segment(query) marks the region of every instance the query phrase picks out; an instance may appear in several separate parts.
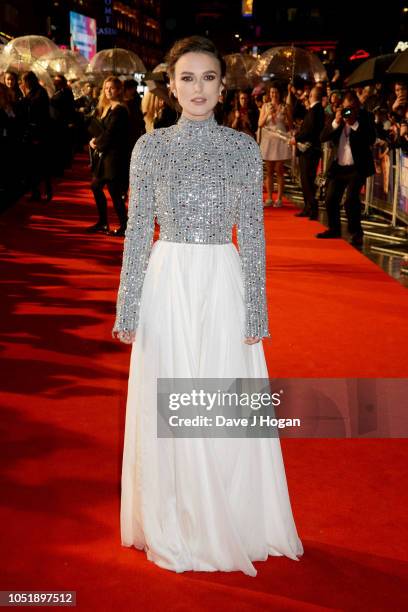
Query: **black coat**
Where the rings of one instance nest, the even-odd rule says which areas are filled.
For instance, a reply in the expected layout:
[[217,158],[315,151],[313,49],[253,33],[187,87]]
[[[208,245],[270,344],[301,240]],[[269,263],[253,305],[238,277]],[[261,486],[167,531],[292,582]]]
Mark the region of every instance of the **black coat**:
[[[359,125],[357,130],[350,129],[350,145],[356,170],[361,177],[365,178],[374,174],[375,170],[373,156],[371,148],[376,139],[376,133],[373,115],[365,110],[361,109],[358,116]],[[335,147],[335,156],[333,161],[328,170],[327,176],[330,177],[332,169],[337,157],[337,152],[341,135],[345,125],[341,124],[337,129],[333,129],[331,122],[326,125],[321,134],[321,142],[331,141]]]
[[307,155],[320,155],[321,151],[321,145],[320,136],[325,125],[325,113],[321,103],[317,103],[307,111],[300,130],[296,137],[296,141],[300,143],[309,143],[313,146],[302,153],[298,149],[296,154]]
[[136,142],[145,132],[145,124],[142,112],[138,100],[129,100],[126,104],[128,109],[129,115],[129,122],[130,126],[129,133],[130,147],[132,150]]
[[40,85],[27,94],[21,102],[21,118],[24,123],[24,141],[29,144],[34,143],[48,143],[50,138],[50,111],[49,98],[45,89]]
[[166,127],[169,127],[173,125],[177,122],[178,116],[177,111],[173,108],[166,104],[161,110],[159,114],[154,121],[154,129]]
[[50,113],[53,120],[59,123],[68,124],[74,121],[75,115],[75,107],[73,93],[71,89],[66,87],[56,91],[50,100]]
[[114,180],[128,182],[130,157],[131,156],[130,143],[129,114],[127,108],[123,105],[118,105],[110,109],[104,118],[99,120],[100,132],[95,138],[97,150],[100,156],[94,156],[93,173],[97,178],[108,180]]

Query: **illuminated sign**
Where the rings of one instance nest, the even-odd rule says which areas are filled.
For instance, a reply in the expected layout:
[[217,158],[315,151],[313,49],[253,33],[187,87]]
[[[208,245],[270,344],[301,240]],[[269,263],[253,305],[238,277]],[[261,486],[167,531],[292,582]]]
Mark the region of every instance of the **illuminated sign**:
[[105,26],[98,28],[98,34],[109,36],[117,36],[117,29],[113,25],[113,12],[112,8],[113,0],[104,0],[104,16]]
[[96,28],[96,20],[70,10],[70,23],[71,45],[71,50],[77,50],[90,61],[96,52],[96,43],[97,39]]
[[367,51],[363,50],[359,50],[355,52],[349,59],[351,61],[359,59],[366,59],[370,57],[370,55]]
[[242,0],[242,16],[245,17],[252,17],[253,15],[253,0]]
[[402,52],[405,51],[408,47],[408,42],[399,41],[397,45],[394,50],[395,54],[396,53],[400,51]]

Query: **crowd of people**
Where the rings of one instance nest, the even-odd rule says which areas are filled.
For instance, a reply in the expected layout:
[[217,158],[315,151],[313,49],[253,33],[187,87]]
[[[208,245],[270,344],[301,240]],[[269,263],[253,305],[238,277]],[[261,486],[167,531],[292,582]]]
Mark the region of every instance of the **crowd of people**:
[[[65,171],[71,167],[75,153],[89,147],[96,139],[101,147],[91,157],[94,178],[92,185],[97,204],[102,208],[101,181],[106,169],[108,180],[111,176],[117,186],[117,173],[127,176],[131,149],[139,137],[145,130],[136,80],[129,79],[124,82],[116,77],[108,78],[108,84],[102,88],[90,83],[84,84],[75,96],[71,85],[62,73],[53,78],[54,93],[50,96],[33,71],[28,71],[20,75],[8,71],[2,76],[0,84],[0,200],[2,205],[12,202],[25,193],[30,200],[48,202],[53,199],[53,179],[64,175]],[[110,141],[110,134],[116,140],[117,125],[114,120],[121,110],[126,111],[122,115],[122,138],[120,144]],[[108,149],[115,145],[120,150],[119,161],[105,160],[116,156],[110,152],[98,158],[98,152],[102,153],[103,144]],[[116,210],[123,212],[124,202],[119,206],[118,190],[114,188]],[[123,179],[121,186],[122,200],[126,198],[127,179]],[[118,101],[120,110],[111,113],[112,108]],[[124,145],[127,149],[126,156],[122,151]],[[100,136],[105,133],[104,141]]]
[[[34,73],[30,71],[19,76],[12,72],[5,73],[0,84],[0,107],[1,167],[0,190],[4,201],[27,193],[31,200],[49,201],[53,198],[52,179],[63,175],[65,170],[71,166],[75,152],[86,148],[89,152],[92,176],[91,185],[97,212],[97,220],[86,231],[121,236],[125,234],[127,219],[126,203],[131,152],[137,140],[143,133],[174,124],[181,114],[177,102],[164,85],[139,97],[137,81],[131,79],[123,80],[114,75],[106,78],[100,88],[88,81],[74,92],[62,73],[54,77],[55,92],[50,98]],[[285,86],[280,83],[258,86],[254,90],[224,91],[214,112],[217,122],[248,134],[258,142],[265,165],[265,206],[281,207],[283,203],[285,167],[295,154],[305,205],[297,216],[317,220],[316,177],[322,154],[322,142],[330,143],[330,159],[326,161],[326,205],[329,229],[316,235],[320,238],[340,237],[340,201],[346,191],[345,207],[348,217],[348,228],[355,244],[362,244],[359,195],[366,178],[374,172],[373,147],[377,148],[376,162],[394,147],[408,151],[408,104],[406,83],[398,82],[386,87],[383,82],[347,90],[332,89],[330,83],[307,84],[296,81]],[[120,226],[111,231],[105,187],[110,195]],[[273,200],[275,176],[277,198]]]

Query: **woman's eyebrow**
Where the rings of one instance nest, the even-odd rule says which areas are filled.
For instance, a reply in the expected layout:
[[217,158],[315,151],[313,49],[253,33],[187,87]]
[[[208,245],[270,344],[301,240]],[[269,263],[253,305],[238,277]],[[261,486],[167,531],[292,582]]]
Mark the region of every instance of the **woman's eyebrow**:
[[[182,71],[181,74],[184,75],[182,74],[190,75],[194,75],[195,73],[187,71]],[[202,73],[205,74],[212,73],[216,74],[216,71],[214,70],[209,70]]]

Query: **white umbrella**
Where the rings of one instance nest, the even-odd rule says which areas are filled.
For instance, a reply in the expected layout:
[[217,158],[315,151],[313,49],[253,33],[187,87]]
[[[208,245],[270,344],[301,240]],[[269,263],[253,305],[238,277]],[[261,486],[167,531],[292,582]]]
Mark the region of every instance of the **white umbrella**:
[[70,80],[76,80],[84,78],[85,72],[83,66],[81,66],[79,59],[69,50],[64,50],[58,49],[58,51],[49,53],[38,60],[39,63],[53,76],[60,73]]
[[227,89],[245,89],[254,85],[254,78],[250,73],[251,68],[256,64],[257,59],[248,54],[235,53],[224,56],[227,70],[226,73],[226,83]]
[[39,59],[52,52],[56,53],[60,50],[53,41],[43,36],[31,35],[14,38],[4,48],[3,53],[11,58],[15,58],[25,62],[30,63]]
[[49,96],[52,96],[55,91],[52,78],[41,64],[37,61],[26,62],[20,59],[13,59],[7,54],[2,53],[0,56],[0,73],[4,73],[10,71],[20,74],[24,72],[31,71],[35,73],[41,83],[46,89]]
[[136,73],[145,73],[146,69],[144,64],[138,55],[129,50],[118,48],[113,48],[100,51],[91,60],[86,71],[88,73],[96,74],[106,76],[111,74],[132,76]]
[[327,80],[327,74],[323,64],[316,55],[304,49],[296,47],[273,47],[264,52],[249,72],[251,76],[260,78],[263,80],[278,80],[293,81],[294,76],[300,77],[306,81],[315,82]]

